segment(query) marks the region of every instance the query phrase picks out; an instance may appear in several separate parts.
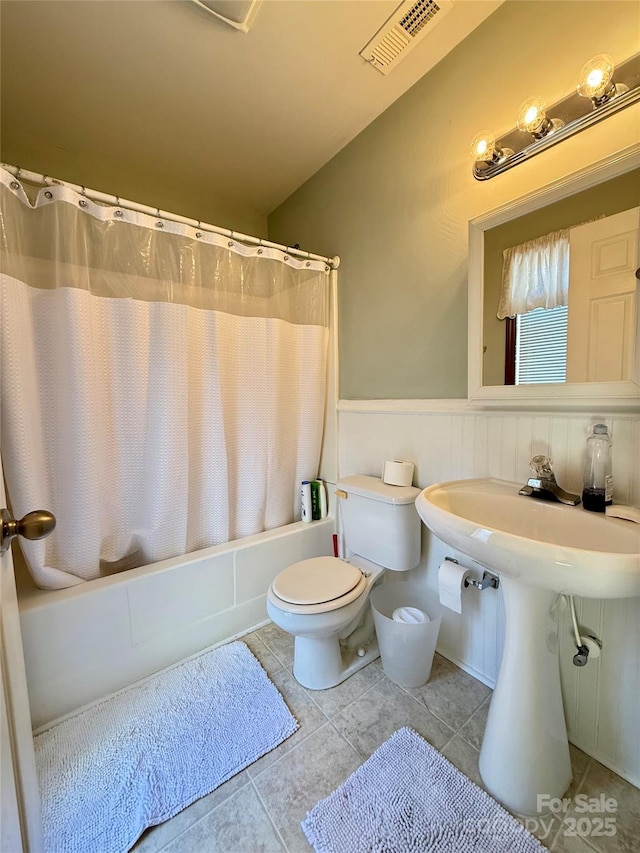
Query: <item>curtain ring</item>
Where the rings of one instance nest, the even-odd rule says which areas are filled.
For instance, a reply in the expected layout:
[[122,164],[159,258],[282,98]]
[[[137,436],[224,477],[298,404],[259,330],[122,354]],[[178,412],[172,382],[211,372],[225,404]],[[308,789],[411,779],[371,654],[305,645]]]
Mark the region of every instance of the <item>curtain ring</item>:
[[15,176],[17,180],[20,180],[21,171],[21,167],[19,165],[17,168],[16,174]]
[[200,238],[202,237],[201,226],[201,222],[199,219],[197,225],[197,229],[195,232],[195,237],[199,239]]

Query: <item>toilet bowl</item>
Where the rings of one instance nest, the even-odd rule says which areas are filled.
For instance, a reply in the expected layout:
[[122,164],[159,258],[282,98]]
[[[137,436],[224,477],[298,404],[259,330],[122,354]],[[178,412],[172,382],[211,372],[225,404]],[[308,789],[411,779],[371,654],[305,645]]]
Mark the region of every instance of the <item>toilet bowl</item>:
[[337,488],[347,552],[346,558],[318,557],[301,561],[285,568],[273,581],[267,593],[267,611],[272,621],[295,638],[294,653],[294,677],[306,688],[317,690],[336,686],[379,655],[369,601],[370,591],[387,570],[404,571],[417,566],[420,558],[420,521],[414,503],[419,490],[415,488],[390,486],[373,477],[355,476],[338,481]]
[[370,637],[365,653],[358,655],[357,650],[341,648],[340,641],[346,639],[364,620],[363,610],[369,607],[369,594],[374,584],[385,570],[362,559],[349,562],[336,557],[319,557],[302,561],[288,567],[272,582],[267,595],[267,609],[269,617],[283,630],[295,636],[294,655],[294,675],[297,681],[309,689],[324,689],[334,686],[378,656],[377,643]]

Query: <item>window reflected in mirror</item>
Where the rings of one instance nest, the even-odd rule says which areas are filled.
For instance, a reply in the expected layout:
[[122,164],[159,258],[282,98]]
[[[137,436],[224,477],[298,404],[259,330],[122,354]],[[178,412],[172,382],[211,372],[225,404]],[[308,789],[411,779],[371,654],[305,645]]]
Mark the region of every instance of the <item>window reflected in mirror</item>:
[[505,375],[505,385],[564,383],[566,378],[567,331],[568,305],[564,305],[551,308],[538,308],[511,318],[506,318]]

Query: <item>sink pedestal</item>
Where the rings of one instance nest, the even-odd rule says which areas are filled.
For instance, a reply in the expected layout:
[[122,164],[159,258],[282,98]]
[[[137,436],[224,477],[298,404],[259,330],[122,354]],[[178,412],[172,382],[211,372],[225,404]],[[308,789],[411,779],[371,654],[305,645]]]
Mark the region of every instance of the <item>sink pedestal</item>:
[[506,626],[504,649],[497,683],[491,703],[479,761],[480,772],[486,788],[511,810],[524,815],[537,814],[537,798],[539,794],[561,798],[571,783],[572,775],[560,683],[558,651],[558,620],[551,616],[551,608],[557,596],[555,592],[526,585],[502,575],[500,579],[505,602]]

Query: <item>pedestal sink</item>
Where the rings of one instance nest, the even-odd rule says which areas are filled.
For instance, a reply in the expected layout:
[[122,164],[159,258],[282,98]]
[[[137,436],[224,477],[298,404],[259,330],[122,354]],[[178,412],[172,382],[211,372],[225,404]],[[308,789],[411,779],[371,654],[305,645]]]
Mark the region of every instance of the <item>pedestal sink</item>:
[[417,511],[427,527],[444,542],[499,575],[505,603],[506,623],[504,651],[480,755],[480,772],[487,789],[510,809],[524,815],[538,812],[538,794],[561,798],[571,782],[571,769],[559,674],[557,616],[553,607],[559,593],[603,599],[640,596],[640,525],[571,507],[518,495],[521,484],[494,479],[470,479],[437,484],[423,490],[416,500]]

